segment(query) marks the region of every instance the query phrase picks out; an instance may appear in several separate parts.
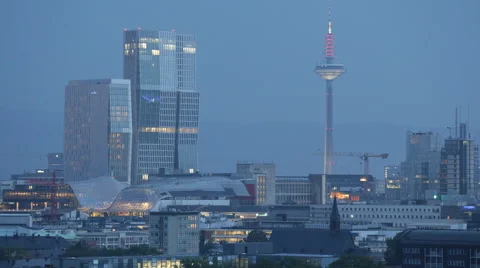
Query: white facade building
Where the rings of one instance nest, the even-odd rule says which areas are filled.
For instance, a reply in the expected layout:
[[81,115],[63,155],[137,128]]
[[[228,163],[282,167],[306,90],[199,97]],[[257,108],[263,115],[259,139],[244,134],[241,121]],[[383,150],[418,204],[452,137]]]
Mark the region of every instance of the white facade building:
[[33,218],[31,214],[17,214],[3,213],[5,214],[0,214],[0,225],[15,225],[28,227],[32,227],[33,222]]
[[129,248],[133,246],[149,245],[149,236],[148,232],[140,232],[118,231],[113,231],[111,232],[103,232],[81,233],[77,233],[77,238],[89,240],[97,242],[95,246],[108,249]]
[[276,204],[282,204],[292,202],[297,204],[306,205],[311,204],[312,197],[311,188],[311,183],[308,177],[304,176],[276,176],[276,193],[275,191],[276,198]]
[[200,214],[197,212],[172,212],[151,212],[149,217],[150,231],[150,247],[157,248],[164,251],[164,254],[170,256],[199,256],[199,251],[200,231],[199,227],[200,223]]

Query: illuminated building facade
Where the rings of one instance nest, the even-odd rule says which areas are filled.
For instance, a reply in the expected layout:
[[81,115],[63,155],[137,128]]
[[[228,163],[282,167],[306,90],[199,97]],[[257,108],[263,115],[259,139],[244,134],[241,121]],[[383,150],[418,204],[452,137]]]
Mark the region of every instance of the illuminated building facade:
[[[202,234],[206,240],[210,240],[215,243],[221,243],[223,240],[227,243],[240,243],[244,242],[248,235],[253,229],[243,229],[235,228],[233,229],[210,229],[202,230]],[[272,230],[260,229],[265,233],[267,238],[271,238],[270,237]]]
[[391,201],[405,199],[407,194],[405,191],[407,187],[407,181],[406,177],[402,174],[402,166],[398,165],[389,165],[384,167],[385,191],[385,199]]
[[[336,196],[340,203],[346,202],[367,201],[371,199],[375,194],[375,182],[373,176],[369,175],[340,174],[336,175],[326,175],[325,191],[324,191],[327,201],[329,196],[331,200]],[[315,181],[322,177],[321,175],[311,174],[310,177],[310,181]],[[312,192],[313,195],[322,195],[319,193],[314,193],[317,191],[322,191],[321,187],[314,187],[314,189]]]
[[56,186],[54,186],[52,179],[53,173],[46,170],[38,170],[34,173],[27,173],[19,175],[12,175],[13,187],[12,189],[3,190],[3,203],[6,209],[19,210],[41,210],[52,207],[52,193],[56,192],[57,209],[74,209],[80,206],[73,189],[69,185],[63,183],[63,172],[59,171],[56,172]]
[[137,29],[139,30],[125,30],[124,35],[124,78],[131,80],[132,90],[132,104],[134,116],[133,125],[134,129],[133,164],[132,174],[133,185],[148,180],[148,174],[157,174],[161,168],[170,171],[176,170],[187,173],[195,171],[197,167],[197,151],[199,107],[199,93],[196,89],[196,41],[193,35],[178,34],[174,31],[150,31]]
[[131,179],[132,133],[132,115],[130,81],[121,79],[103,79],[99,80],[80,80],[70,81],[65,90],[64,150],[65,166],[65,175],[66,181],[82,181],[102,176],[112,176],[119,181],[129,183]]
[[127,268],[136,268],[140,267],[153,268],[175,268],[182,267],[181,261],[179,258],[171,257],[165,257],[163,254],[158,256],[131,256],[109,257],[104,257],[100,256],[76,258],[66,257],[57,258],[52,260],[53,267],[104,267]]
[[199,212],[166,212],[151,212],[149,216],[150,232],[150,247],[160,249],[166,256],[198,256],[199,254],[200,231],[199,227],[200,221],[200,216]]

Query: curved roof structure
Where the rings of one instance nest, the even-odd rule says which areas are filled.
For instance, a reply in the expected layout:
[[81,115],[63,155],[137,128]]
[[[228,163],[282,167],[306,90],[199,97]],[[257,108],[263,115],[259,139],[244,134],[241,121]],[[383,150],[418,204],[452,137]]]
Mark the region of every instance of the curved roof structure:
[[152,188],[142,187],[128,187],[121,191],[117,196],[112,204],[108,207],[108,211],[113,212],[139,211],[147,211],[151,209],[153,205],[162,199],[160,194],[156,190]]
[[209,176],[200,176],[198,177],[180,177],[182,178],[172,177],[159,179],[159,180],[150,182],[144,185],[145,187],[154,188],[160,192],[181,191],[197,191],[220,192],[224,192],[228,189],[230,189],[234,192],[235,196],[250,196],[245,186],[241,181],[237,180],[233,180],[229,178],[225,177]]
[[112,212],[125,211],[148,211],[159,201],[163,199],[171,199],[176,196],[196,196],[212,198],[215,197],[237,197],[250,196],[244,184],[239,180],[234,180],[224,177],[207,177],[200,176],[196,177],[174,177],[162,178],[142,185],[129,187],[124,189],[116,196],[115,200],[107,210]]
[[100,177],[93,179],[84,181],[72,182],[69,183],[77,198],[81,207],[91,209],[104,209],[108,208],[118,195],[124,188],[128,187],[128,184],[120,182],[115,179],[111,177]]

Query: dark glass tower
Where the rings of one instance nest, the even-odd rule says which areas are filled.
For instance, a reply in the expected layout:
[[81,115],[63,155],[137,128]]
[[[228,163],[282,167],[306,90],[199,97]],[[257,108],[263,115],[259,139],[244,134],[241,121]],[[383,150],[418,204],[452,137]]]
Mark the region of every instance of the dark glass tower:
[[122,79],[100,79],[96,80],[72,80],[65,88],[64,149],[65,181],[80,181],[103,176],[111,176],[122,182],[131,183],[132,122],[131,97],[130,81]]
[[179,34],[173,31],[149,31],[137,29],[139,30],[125,30],[124,35],[124,79],[131,79],[134,117],[134,138],[132,172],[133,183],[137,184],[148,179],[148,175],[158,173],[160,169],[171,171],[192,172],[197,169],[197,152],[199,105],[199,94],[196,89],[196,42],[194,36]]

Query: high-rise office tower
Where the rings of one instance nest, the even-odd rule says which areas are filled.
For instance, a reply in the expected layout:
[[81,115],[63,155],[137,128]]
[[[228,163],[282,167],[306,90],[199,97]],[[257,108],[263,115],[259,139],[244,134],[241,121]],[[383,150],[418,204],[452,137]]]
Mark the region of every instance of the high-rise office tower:
[[334,61],[335,57],[334,40],[334,35],[332,29],[331,13],[329,9],[328,31],[325,37],[325,45],[324,50],[325,62],[315,67],[314,71],[322,78],[326,81],[326,105],[325,130],[324,153],[324,174],[332,174],[333,170],[333,156],[334,152],[333,145],[333,81],[345,72],[344,66],[341,64],[335,64]]
[[[440,155],[442,139],[438,133],[428,132],[414,132],[408,131],[407,134],[406,149],[405,174],[408,180],[408,199],[427,199],[432,198],[439,190]],[[430,194],[426,196],[427,190]]]
[[460,123],[460,137],[450,137],[445,140],[445,145],[441,152],[441,158],[440,175],[441,179],[440,188],[440,193],[443,195],[456,196],[469,196],[473,197],[476,194],[478,182],[478,146],[473,139],[467,136],[467,127],[465,123]]
[[118,79],[102,79],[100,80],[82,80],[70,81],[65,88],[64,150],[65,181],[79,181],[104,176],[112,176],[119,181],[131,183],[132,123],[131,94],[130,80]]
[[162,169],[167,171],[194,172],[197,168],[197,151],[199,107],[199,94],[196,89],[196,45],[195,36],[179,34],[174,31],[150,31],[137,29],[139,30],[124,30],[124,78],[131,80],[134,122],[134,145],[132,177],[134,185],[149,179],[147,174],[156,174]]

